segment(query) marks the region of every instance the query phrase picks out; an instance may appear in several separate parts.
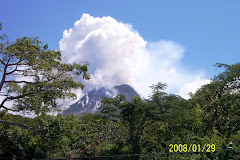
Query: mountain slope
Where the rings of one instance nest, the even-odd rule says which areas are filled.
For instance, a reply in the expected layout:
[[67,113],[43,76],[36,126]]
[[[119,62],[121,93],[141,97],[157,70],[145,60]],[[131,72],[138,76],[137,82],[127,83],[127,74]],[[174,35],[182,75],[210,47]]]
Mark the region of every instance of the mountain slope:
[[115,86],[114,88],[110,89],[103,88],[103,87],[96,90],[97,89],[94,89],[89,92],[85,95],[79,100],[75,103],[71,105],[68,109],[63,112],[64,117],[65,116],[72,113],[79,116],[84,113],[95,113],[98,111],[98,107],[100,106],[102,98],[107,97],[112,98],[119,94],[125,95],[127,100],[131,100],[131,97],[135,95],[138,96],[139,96],[137,92],[129,85],[125,84],[121,84],[123,85]]

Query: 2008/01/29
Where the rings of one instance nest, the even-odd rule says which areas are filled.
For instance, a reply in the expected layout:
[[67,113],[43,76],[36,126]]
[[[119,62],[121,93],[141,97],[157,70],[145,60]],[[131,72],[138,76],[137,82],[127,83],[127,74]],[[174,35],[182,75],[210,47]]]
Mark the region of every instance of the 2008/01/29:
[[190,146],[186,144],[170,144],[169,147],[169,152],[205,152],[203,151],[208,152],[214,152],[215,150],[215,145],[213,144],[205,144],[202,148],[200,144],[196,145],[198,144],[191,144]]

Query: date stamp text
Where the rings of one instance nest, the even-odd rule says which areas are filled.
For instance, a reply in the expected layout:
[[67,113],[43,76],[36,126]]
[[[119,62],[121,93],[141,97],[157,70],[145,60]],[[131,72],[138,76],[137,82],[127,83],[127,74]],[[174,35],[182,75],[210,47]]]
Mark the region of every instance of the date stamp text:
[[183,144],[170,144],[169,147],[169,152],[214,152],[215,150],[215,145],[213,144],[206,144],[202,145],[198,144],[189,144],[191,145]]

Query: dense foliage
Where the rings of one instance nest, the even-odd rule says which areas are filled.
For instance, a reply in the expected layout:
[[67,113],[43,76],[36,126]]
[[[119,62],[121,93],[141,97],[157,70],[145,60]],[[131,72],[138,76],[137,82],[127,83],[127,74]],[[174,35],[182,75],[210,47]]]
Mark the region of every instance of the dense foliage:
[[[1,102],[0,121],[0,159],[17,159],[70,158],[115,155],[122,155],[156,153],[168,153],[171,144],[196,144],[202,147],[206,144],[214,144],[217,150],[226,149],[229,147],[236,149],[240,149],[240,91],[239,93],[240,62],[232,65],[220,64],[215,65],[225,70],[213,78],[210,83],[201,87],[195,94],[191,94],[191,99],[186,100],[176,95],[164,93],[167,84],[159,83],[151,86],[153,93],[148,99],[142,99],[139,97],[132,97],[132,101],[127,101],[123,95],[119,95],[114,98],[107,98],[103,100],[98,114],[85,114],[80,117],[73,115],[69,115],[65,117],[60,115],[54,116],[45,114],[52,109],[57,108],[57,100],[68,97],[75,97],[71,90],[73,88],[83,87],[82,83],[75,81],[73,76],[82,74],[85,79],[90,78],[87,74],[87,65],[71,64],[64,64],[60,62],[61,58],[61,53],[57,51],[48,50],[46,45],[42,46],[39,40],[24,37],[11,44],[2,42],[0,45],[1,59],[1,92],[5,93],[5,99]],[[240,150],[233,151],[220,151],[199,153],[171,154],[165,155],[124,157],[119,159],[198,159],[240,159]],[[13,115],[7,112],[8,110],[17,111],[27,110],[28,111],[34,111],[38,116],[34,118],[28,118],[17,115]],[[31,81],[21,80],[16,80],[13,73],[16,73],[26,77],[31,77]],[[5,105],[5,101],[14,101],[14,109],[10,108]],[[4,36],[0,36],[1,40],[4,40]]]
[[[89,75],[87,74],[88,64],[81,65],[79,64],[67,64],[61,62],[61,51],[49,50],[47,44],[43,45],[37,38],[31,38],[25,37],[17,39],[15,43],[10,43],[6,35],[2,34],[0,37],[0,87],[1,99],[3,99],[0,103],[0,109],[4,109],[12,112],[29,111],[34,112],[38,114],[42,112],[48,112],[59,108],[59,99],[72,98],[77,96],[70,90],[85,87],[82,83],[76,80],[74,77],[82,75],[85,80],[89,79]],[[11,108],[6,105],[10,102],[14,104],[14,108]]]
[[[233,149],[239,149],[240,144],[239,113],[239,83],[237,77],[239,77],[240,63],[232,65],[224,65],[225,71],[212,79],[211,83],[203,86],[196,93],[191,95],[192,99],[186,100],[176,95],[168,94],[162,91],[166,88],[166,84],[159,83],[151,86],[153,91],[152,96],[144,100],[138,97],[132,97],[132,101],[127,101],[123,95],[119,95],[114,98],[103,99],[99,114],[85,114],[80,117],[69,115],[65,117],[60,115],[54,116],[43,114],[33,119],[8,114],[2,110],[0,119],[24,124],[34,129],[38,134],[17,126],[11,126],[4,124],[0,126],[0,158],[11,159],[57,158],[70,158],[95,156],[118,155],[136,154],[157,153],[169,153],[169,144],[199,144],[202,146],[205,144],[215,144],[216,150],[227,149],[232,142]],[[161,155],[156,156],[124,157],[124,159],[154,159],[158,157],[165,159],[240,159],[240,152],[239,151],[218,151],[205,153]]]

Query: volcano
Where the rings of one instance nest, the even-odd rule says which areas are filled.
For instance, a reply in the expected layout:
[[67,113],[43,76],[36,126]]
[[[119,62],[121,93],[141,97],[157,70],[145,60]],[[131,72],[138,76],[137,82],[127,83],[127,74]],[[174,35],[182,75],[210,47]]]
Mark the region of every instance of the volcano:
[[99,108],[101,104],[101,100],[106,97],[109,98],[113,98],[119,94],[125,95],[126,99],[129,101],[131,100],[132,96],[139,96],[139,95],[130,85],[126,84],[122,84],[114,87],[110,89],[105,89],[107,88],[102,87],[98,89],[94,89],[90,91],[81,98],[75,103],[71,105],[70,106],[68,109],[63,112],[63,116],[69,115],[70,114],[74,114],[78,116],[80,116],[84,113],[95,113],[99,111],[98,108]]

